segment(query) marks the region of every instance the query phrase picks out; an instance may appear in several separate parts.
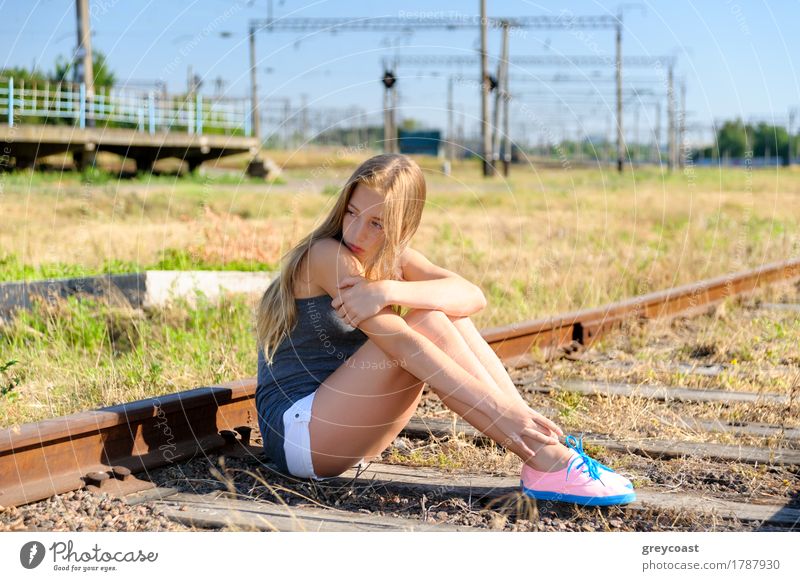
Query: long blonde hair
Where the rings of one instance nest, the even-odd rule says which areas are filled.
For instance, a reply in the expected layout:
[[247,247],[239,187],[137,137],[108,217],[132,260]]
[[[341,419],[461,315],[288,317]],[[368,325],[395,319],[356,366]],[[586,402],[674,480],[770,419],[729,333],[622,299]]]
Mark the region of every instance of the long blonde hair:
[[[353,173],[340,192],[334,206],[323,222],[282,257],[280,274],[272,281],[264,293],[257,308],[256,325],[258,344],[263,350],[267,363],[272,364],[274,353],[281,341],[295,326],[297,314],[294,292],[295,272],[307,252],[317,240],[327,238],[342,239],[343,222],[349,201],[359,182],[383,195],[384,199],[382,216],[384,240],[379,250],[368,258],[364,266],[363,276],[369,280],[400,279],[400,257],[418,228],[426,199],[426,183],[419,165],[408,157],[400,154],[381,154],[366,160]],[[399,314],[399,307],[393,305],[392,309]]]

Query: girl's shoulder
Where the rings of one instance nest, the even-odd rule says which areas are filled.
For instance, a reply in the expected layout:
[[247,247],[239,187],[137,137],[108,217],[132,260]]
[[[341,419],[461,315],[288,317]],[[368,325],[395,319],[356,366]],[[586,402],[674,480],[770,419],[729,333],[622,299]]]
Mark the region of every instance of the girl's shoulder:
[[344,262],[350,271],[353,268],[363,273],[364,268],[359,258],[345,245],[335,238],[331,237],[326,237],[315,241],[311,246],[306,254],[306,258],[310,259],[310,264],[315,264],[323,268],[335,268]]
[[316,260],[312,261],[312,252],[319,254],[322,249],[317,246],[322,240],[315,241],[299,262],[293,275],[294,282],[293,287],[293,294],[295,299],[303,299],[315,297],[327,293],[319,284],[315,283],[314,269],[311,268],[311,264],[316,262]]
[[357,272],[363,273],[363,266],[358,258],[344,245],[332,236],[314,241],[299,263],[294,274],[294,295],[296,299],[309,298],[319,296],[327,292],[321,281],[327,280],[332,276],[337,277]]

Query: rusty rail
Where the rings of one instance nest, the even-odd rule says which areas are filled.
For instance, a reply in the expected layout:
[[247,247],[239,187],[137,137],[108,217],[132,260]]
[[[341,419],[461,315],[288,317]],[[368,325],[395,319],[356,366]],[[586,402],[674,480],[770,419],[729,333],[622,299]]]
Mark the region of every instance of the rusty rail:
[[574,341],[587,346],[606,333],[618,327],[627,319],[633,318],[648,319],[700,315],[729,297],[744,297],[763,285],[800,278],[800,259],[782,262],[772,263],[751,271],[727,275],[661,291],[650,293],[596,308],[571,312],[551,317],[482,330],[482,335],[502,360],[510,362],[529,353],[534,346],[545,347],[561,347]]
[[137,479],[131,474],[178,462],[208,451],[239,443],[248,446],[250,426],[257,425],[253,403],[255,379],[247,379],[210,387],[205,387],[42,421],[0,431],[0,506],[16,506],[86,486],[126,493],[146,488],[149,484]]
[[[232,453],[252,453],[249,443],[250,431],[258,426],[253,402],[256,386],[255,377],[223,384],[205,387],[0,430],[0,506],[17,506],[83,487],[127,493],[151,486],[131,474],[175,463],[196,455],[223,449]],[[526,355],[534,345],[556,347],[577,341],[586,345],[617,326],[627,317],[653,318],[696,315],[728,297],[746,295],[761,285],[800,278],[799,260],[768,265],[753,271],[725,276],[638,297],[598,308],[484,330],[481,334],[503,360],[509,361]]]

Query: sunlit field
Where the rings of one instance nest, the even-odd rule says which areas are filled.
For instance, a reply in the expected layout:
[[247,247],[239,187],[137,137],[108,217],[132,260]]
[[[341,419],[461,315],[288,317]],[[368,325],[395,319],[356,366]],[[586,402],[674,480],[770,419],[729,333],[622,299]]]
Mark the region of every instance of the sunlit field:
[[[457,162],[450,177],[443,174],[438,160],[418,157],[428,179],[428,203],[413,245],[432,260],[481,286],[489,305],[473,317],[478,328],[484,328],[597,305],[798,256],[800,246],[797,209],[800,198],[800,171],[794,168],[748,169],[689,168],[671,174],[656,168],[637,168],[620,175],[608,168],[567,168],[539,165],[513,166],[510,178],[483,179],[475,162]],[[112,173],[16,173],[0,175],[0,281],[155,269],[276,270],[284,253],[305,235],[330,208],[340,188],[359,161],[374,153],[332,149],[315,153],[268,152],[284,170],[279,179],[265,182],[236,176],[237,160],[189,177],[162,175],[119,180]],[[257,368],[252,313],[255,297],[239,297],[218,305],[186,306],[142,313],[121,305],[72,302],[25,313],[0,330],[0,365],[15,360],[0,376],[4,390],[0,424],[7,425],[253,375]]]

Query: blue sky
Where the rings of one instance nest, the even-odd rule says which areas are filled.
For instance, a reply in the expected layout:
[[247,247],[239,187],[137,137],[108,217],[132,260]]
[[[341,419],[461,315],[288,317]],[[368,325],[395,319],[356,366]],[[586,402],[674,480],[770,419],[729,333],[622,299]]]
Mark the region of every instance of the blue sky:
[[[800,36],[795,33],[800,17],[798,1],[676,1],[625,3],[623,48],[626,55],[677,55],[677,75],[686,82],[689,123],[709,125],[713,119],[755,116],[785,122],[789,108],[800,106],[800,84],[792,55],[800,55]],[[198,0],[194,2],[91,0],[94,47],[106,53],[112,69],[120,79],[165,80],[170,90],[184,90],[188,64],[206,79],[204,91],[212,91],[215,78],[225,79],[227,95],[246,96],[249,88],[247,32],[248,20],[266,16],[267,0]],[[300,104],[300,94],[307,94],[310,106],[337,107],[356,105],[377,113],[381,105],[381,58],[398,51],[402,54],[464,54],[474,50],[479,36],[477,31],[417,31],[406,37],[397,33],[261,33],[258,38],[259,80],[264,98],[287,97]],[[67,55],[75,48],[75,2],[62,0],[0,1],[0,49],[4,66],[38,66],[50,70],[58,54]],[[274,0],[274,16],[395,16],[407,14],[458,16],[477,13],[479,2],[431,1],[379,2]],[[512,61],[515,54],[613,54],[613,31],[607,30],[579,32],[527,30],[511,38]],[[445,122],[446,83],[443,76],[431,77],[431,69],[410,67],[399,70],[402,116],[417,117],[441,128]],[[585,0],[544,3],[488,0],[489,16],[558,15],[563,9],[577,15],[615,14],[620,4]],[[572,76],[593,75],[593,69],[547,70],[519,67],[511,73],[543,79],[558,73]],[[470,85],[456,88],[456,98],[468,116],[478,112],[478,93]],[[490,31],[490,53],[499,54],[500,32]],[[653,71],[627,70],[631,78],[657,77]],[[592,116],[584,103],[568,109],[574,115]],[[450,68],[441,73],[473,75],[475,71]],[[526,82],[517,90],[536,91],[534,83]],[[225,39],[219,32],[232,33]]]

